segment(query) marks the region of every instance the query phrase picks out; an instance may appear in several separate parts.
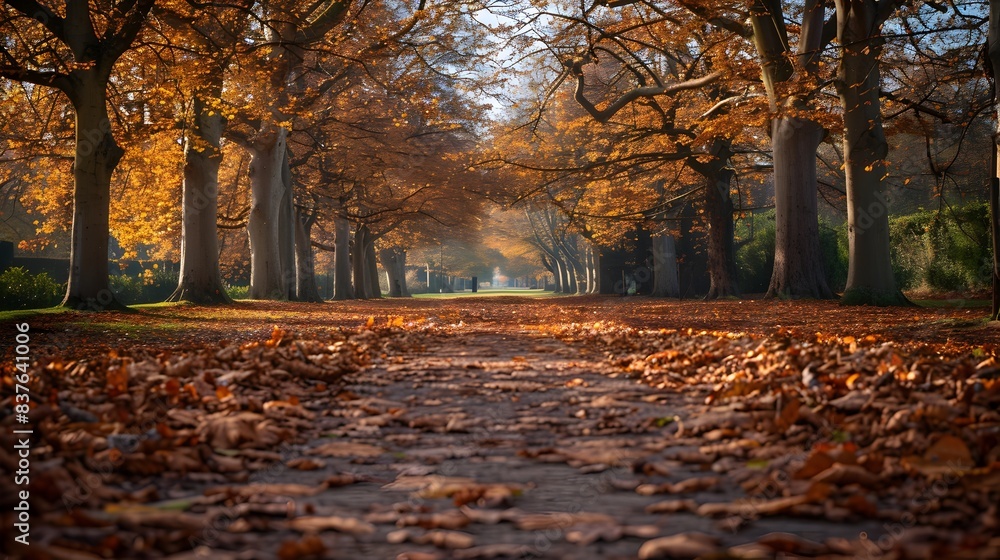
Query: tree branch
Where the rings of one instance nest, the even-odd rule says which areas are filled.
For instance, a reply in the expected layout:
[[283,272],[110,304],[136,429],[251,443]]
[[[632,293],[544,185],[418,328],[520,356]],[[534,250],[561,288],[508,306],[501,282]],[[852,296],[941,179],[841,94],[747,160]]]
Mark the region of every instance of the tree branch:
[[296,34],[294,40],[295,44],[302,45],[314,42],[321,39],[331,30],[342,22],[347,15],[350,4],[350,0],[334,0],[323,10],[317,14],[309,14],[312,18],[306,26],[300,28]]
[[600,110],[586,98],[584,91],[585,81],[583,66],[589,62],[589,57],[582,57],[572,62],[571,69],[577,80],[575,99],[594,119],[601,123],[605,123],[628,104],[640,98],[651,98],[664,95],[670,95],[681,91],[703,87],[719,80],[722,76],[722,72],[714,72],[703,77],[663,86],[651,86],[639,87],[627,92],[603,110]]
[[124,20],[116,32],[105,39],[106,48],[101,58],[103,63],[109,66],[108,70],[121,56],[130,47],[145,23],[149,13],[157,0],[131,0],[127,5],[128,11],[123,13]]
[[[67,75],[61,73],[32,70],[25,69],[15,63],[10,64],[0,64],[0,77],[6,78],[18,82],[26,82],[41,86],[57,88],[65,92],[69,86],[69,79]],[[4,48],[0,47],[4,55],[9,55]]]
[[35,0],[5,0],[5,4],[9,5],[26,16],[38,21],[56,37],[65,42],[65,35],[64,20],[59,16]]

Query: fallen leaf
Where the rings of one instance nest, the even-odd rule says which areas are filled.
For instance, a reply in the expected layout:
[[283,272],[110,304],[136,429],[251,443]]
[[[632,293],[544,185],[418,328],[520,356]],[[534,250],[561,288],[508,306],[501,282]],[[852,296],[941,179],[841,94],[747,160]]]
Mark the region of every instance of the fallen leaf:
[[318,532],[330,530],[357,535],[365,535],[374,533],[376,529],[374,525],[359,519],[350,517],[330,516],[313,516],[311,517],[298,517],[287,522],[287,526],[291,529],[299,532],[306,533]]
[[645,542],[639,549],[638,556],[639,560],[668,559],[693,559],[715,553],[718,549],[718,538],[702,533],[686,532],[680,534],[653,539]]
[[371,445],[359,443],[343,441],[335,441],[323,444],[308,451],[308,455],[314,455],[332,457],[347,457],[364,458],[377,457],[386,451],[382,448]]

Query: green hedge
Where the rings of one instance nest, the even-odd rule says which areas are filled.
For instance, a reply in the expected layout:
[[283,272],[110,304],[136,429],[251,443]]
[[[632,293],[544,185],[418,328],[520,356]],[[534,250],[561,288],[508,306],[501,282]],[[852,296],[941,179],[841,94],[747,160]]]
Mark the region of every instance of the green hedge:
[[239,300],[248,299],[249,295],[249,286],[244,285],[230,286],[227,285],[226,289],[227,293],[231,299],[235,300]]
[[987,203],[971,203],[961,207],[947,208],[940,211],[923,211],[890,219],[890,234],[892,241],[892,258],[894,271],[902,289],[925,289],[947,291],[962,291],[984,289],[991,284],[992,251],[989,227],[989,207]]
[[109,277],[110,288],[120,302],[127,305],[163,302],[177,289],[179,277],[177,272],[158,269],[146,269],[141,276],[113,275]]
[[65,290],[65,286],[55,281],[45,272],[32,276],[24,267],[12,267],[0,274],[0,309],[6,310],[43,308],[55,306],[62,300]]
[[[992,251],[989,228],[989,207],[987,203],[971,203],[964,206],[936,211],[924,210],[890,219],[891,254],[893,270],[900,288],[904,290],[922,289],[940,291],[964,291],[986,289],[991,284]],[[736,255],[741,287],[744,293],[759,293],[767,290],[773,266],[775,235],[774,212],[755,215],[752,236],[749,219],[737,221],[736,233],[738,247]],[[836,227],[820,221],[821,250],[829,285],[836,292],[842,291],[846,283],[848,264],[848,246],[846,224]]]

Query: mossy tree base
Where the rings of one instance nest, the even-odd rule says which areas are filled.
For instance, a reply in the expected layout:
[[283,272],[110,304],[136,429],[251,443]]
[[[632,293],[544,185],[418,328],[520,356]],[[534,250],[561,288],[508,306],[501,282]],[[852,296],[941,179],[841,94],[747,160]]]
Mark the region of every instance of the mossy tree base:
[[108,290],[97,297],[91,298],[86,298],[78,296],[68,296],[60,303],[59,307],[80,311],[89,312],[106,312],[110,311],[131,313],[136,311],[122,303]]
[[234,303],[224,289],[209,290],[186,287],[179,287],[164,301],[169,302],[178,302],[185,301],[199,305],[226,305]]

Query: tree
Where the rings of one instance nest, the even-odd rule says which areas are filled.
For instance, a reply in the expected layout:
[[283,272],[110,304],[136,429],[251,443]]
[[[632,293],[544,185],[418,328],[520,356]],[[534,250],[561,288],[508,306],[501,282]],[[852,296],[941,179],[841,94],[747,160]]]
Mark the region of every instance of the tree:
[[128,0],[112,5],[71,0],[66,3],[64,15],[33,0],[5,0],[0,28],[3,35],[10,38],[0,49],[0,77],[58,89],[67,96],[75,111],[74,195],[69,283],[62,305],[95,310],[123,308],[108,288],[108,244],[111,177],[124,153],[113,135],[107,104],[108,86],[116,62],[130,47],[142,28],[156,0]]
[[[990,184],[991,225],[993,254],[993,291],[991,313],[991,319],[995,321],[1000,320],[1000,166],[1000,158],[998,154],[1000,150],[1000,132],[993,137],[994,145],[991,156],[991,172],[992,178]],[[1000,119],[1000,104],[998,104],[996,81],[1000,73],[1000,0],[991,0],[989,4],[989,27],[988,42],[986,48],[986,58],[987,70],[992,79],[993,101],[998,119]]]
[[820,54],[832,38],[832,22],[825,22],[825,0],[805,0],[797,49],[792,49],[785,23],[785,10],[782,0],[754,0],[751,9],[751,30],[744,30],[742,34],[753,40],[759,54],[763,80],[773,114],[771,135],[774,170],[776,241],[774,269],[768,292],[768,296],[830,298],[834,295],[827,284],[819,249],[816,154],[824,135],[824,128],[813,116],[812,98],[818,91]]
[[908,303],[897,286],[891,265],[888,212],[885,179],[887,175],[885,159],[888,154],[888,143],[883,131],[880,95],[880,75],[879,60],[883,39],[879,30],[897,4],[896,0],[867,0],[861,1],[835,0],[836,10],[837,36],[842,52],[835,84],[844,110],[843,147],[848,205],[849,267],[847,285],[842,299],[843,303],[887,305]]
[[219,260],[218,219],[219,173],[222,160],[222,140],[226,122],[222,100],[225,73],[235,50],[237,39],[247,24],[247,7],[238,5],[224,13],[203,14],[200,18],[191,13],[172,13],[179,22],[173,32],[178,48],[183,83],[189,84],[192,93],[184,143],[184,155],[180,271],[177,289],[166,301],[185,300],[201,304],[219,304],[231,302],[221,279]]
[[[619,127],[625,132],[610,135],[612,147],[595,157],[592,150],[580,165],[587,169],[616,166],[631,182],[652,174],[645,184],[676,187],[680,183],[663,179],[681,174],[678,163],[697,173],[700,187],[681,196],[681,189],[660,192],[654,204],[639,213],[653,227],[655,253],[651,263],[664,282],[655,282],[657,294],[678,296],[675,269],[663,255],[672,254],[668,230],[661,222],[665,206],[682,202],[689,196],[698,194],[707,235],[710,287],[707,298],[724,297],[737,293],[733,237],[733,215],[736,210],[732,197],[734,141],[739,141],[747,124],[761,119],[745,117],[759,106],[747,92],[745,71],[738,61],[746,58],[731,47],[730,30],[715,31],[683,9],[646,2],[612,2],[614,17],[594,4],[543,13],[553,19],[567,22],[561,29],[542,28],[539,32],[547,49],[556,53],[570,52],[560,60],[565,69],[555,81],[556,86],[568,78],[575,85],[574,99],[597,123]],[[549,99],[556,88],[551,86],[542,101],[544,113],[551,114],[555,99]],[[622,220],[629,213],[617,212]]]
[[323,40],[329,32],[346,19],[351,2],[347,0],[335,0],[313,3],[303,11],[294,2],[277,0],[262,5],[262,18],[258,25],[250,27],[250,38],[253,42],[252,54],[260,54],[253,61],[254,71],[249,78],[262,86],[250,103],[263,104],[256,118],[244,121],[252,131],[247,134],[230,132],[230,136],[243,144],[252,154],[250,169],[252,201],[247,225],[251,254],[251,276],[250,297],[261,299],[288,299],[294,297],[295,285],[294,250],[294,219],[292,181],[288,161],[287,143],[289,134],[287,109],[294,97],[294,81],[303,70],[305,48]]

